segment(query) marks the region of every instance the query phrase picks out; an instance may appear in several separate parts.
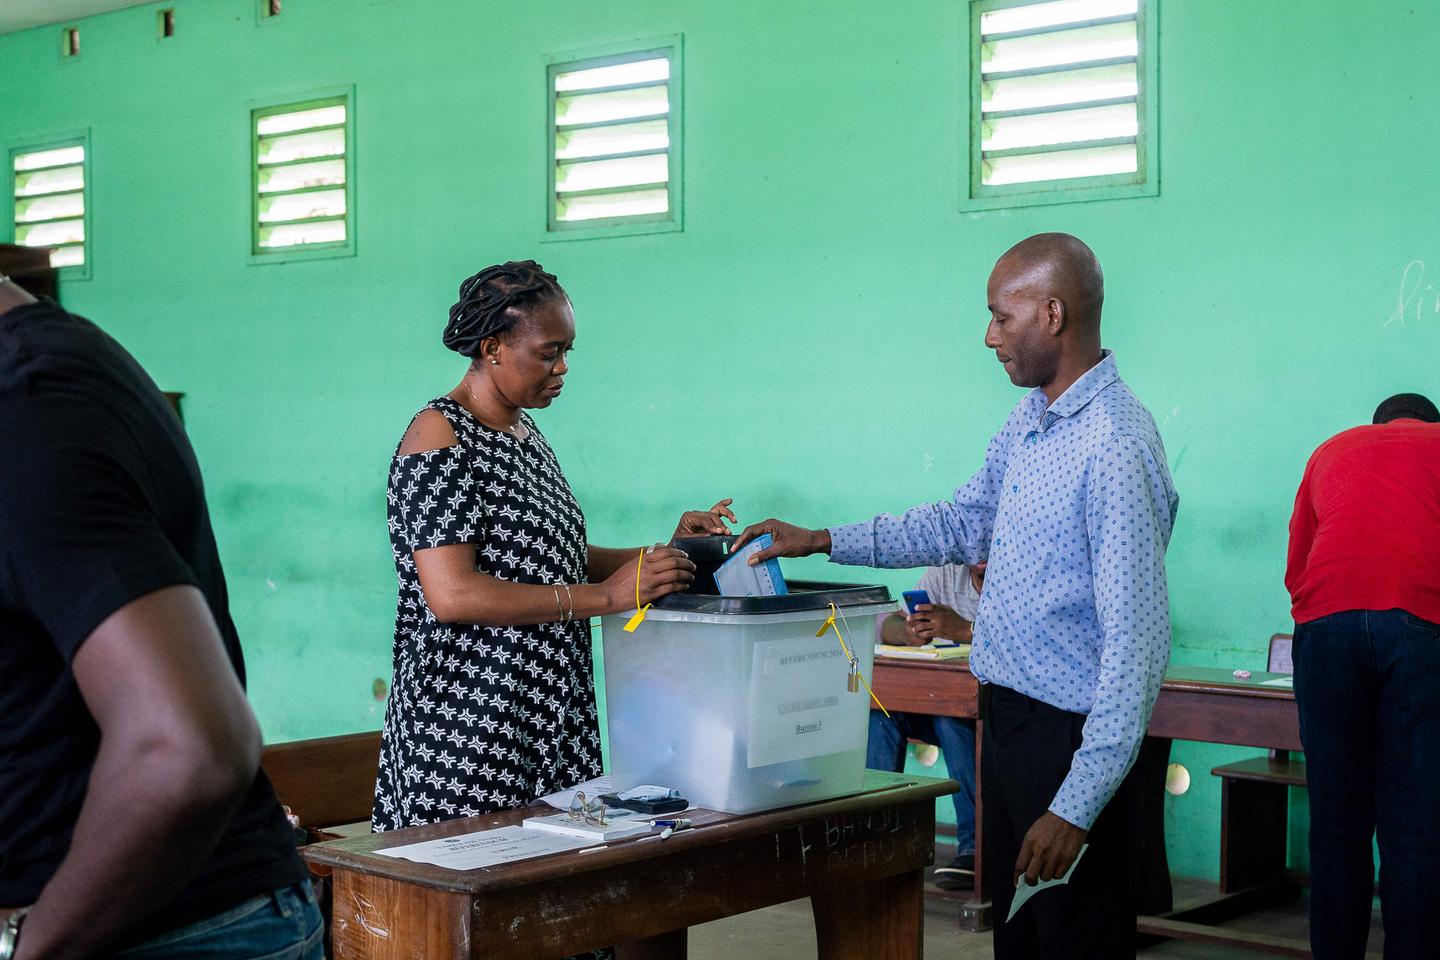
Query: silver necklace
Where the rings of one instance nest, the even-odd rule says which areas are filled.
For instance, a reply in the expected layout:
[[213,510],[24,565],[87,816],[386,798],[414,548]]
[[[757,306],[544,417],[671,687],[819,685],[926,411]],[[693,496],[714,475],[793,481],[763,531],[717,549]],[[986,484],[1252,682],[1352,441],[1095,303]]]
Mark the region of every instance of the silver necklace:
[[[510,434],[518,440],[519,438],[518,430],[519,422],[515,424],[507,425],[502,425],[501,430]],[[475,397],[471,386],[467,381],[466,386],[466,392],[470,399],[473,407],[479,407],[478,401]]]

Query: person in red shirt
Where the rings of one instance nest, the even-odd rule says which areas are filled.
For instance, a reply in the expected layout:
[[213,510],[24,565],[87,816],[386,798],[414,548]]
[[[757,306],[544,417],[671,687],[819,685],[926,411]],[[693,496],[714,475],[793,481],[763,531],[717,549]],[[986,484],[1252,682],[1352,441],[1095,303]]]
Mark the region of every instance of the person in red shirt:
[[1291,518],[1286,584],[1293,600],[1295,687],[1310,797],[1311,939],[1315,960],[1363,957],[1370,925],[1373,882],[1372,837],[1378,836],[1381,863],[1380,888],[1387,959],[1430,956],[1440,938],[1440,887],[1432,878],[1440,859],[1440,630],[1440,412],[1425,396],[1401,393],[1382,402],[1370,425],[1348,429],[1320,445],[1307,464]]

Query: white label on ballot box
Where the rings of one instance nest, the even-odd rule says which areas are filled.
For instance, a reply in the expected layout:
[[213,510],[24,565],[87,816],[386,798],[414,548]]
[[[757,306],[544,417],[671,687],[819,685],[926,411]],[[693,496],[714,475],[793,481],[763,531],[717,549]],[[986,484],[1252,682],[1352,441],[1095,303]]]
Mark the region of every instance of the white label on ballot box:
[[761,642],[754,645],[749,711],[748,767],[753,768],[829,754],[854,746],[858,737],[854,704],[846,701],[856,695],[848,692],[848,663],[833,635],[818,638],[810,636]]

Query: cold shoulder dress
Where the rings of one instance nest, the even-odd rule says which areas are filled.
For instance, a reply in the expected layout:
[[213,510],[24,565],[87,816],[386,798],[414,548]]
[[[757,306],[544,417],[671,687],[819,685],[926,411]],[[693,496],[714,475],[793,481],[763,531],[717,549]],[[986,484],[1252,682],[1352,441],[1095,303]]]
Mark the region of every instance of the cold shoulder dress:
[[522,438],[486,427],[455,400],[441,396],[426,406],[445,415],[458,441],[454,446],[393,458],[388,483],[388,523],[399,588],[393,644],[393,679],[385,719],[373,817],[376,831],[481,814],[527,804],[538,797],[600,775],[601,763],[588,620],[504,628],[439,622],[426,605],[413,556],[416,550],[450,544],[474,544],[477,569],[499,579],[528,584],[575,584],[587,581],[586,521],[549,445],[528,415],[521,415],[529,436]]

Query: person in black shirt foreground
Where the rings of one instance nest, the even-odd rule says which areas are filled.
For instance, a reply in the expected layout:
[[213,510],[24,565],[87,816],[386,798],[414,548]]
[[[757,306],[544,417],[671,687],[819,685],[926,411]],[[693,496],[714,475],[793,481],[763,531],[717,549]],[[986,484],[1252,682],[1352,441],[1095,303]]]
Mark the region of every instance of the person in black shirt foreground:
[[260,734],[243,689],[244,668],[195,457],[168,402],[133,358],[95,325],[0,278],[0,717],[0,960],[113,956],[132,960],[199,956],[307,960],[322,958],[321,920],[291,832],[268,779],[259,770]]

